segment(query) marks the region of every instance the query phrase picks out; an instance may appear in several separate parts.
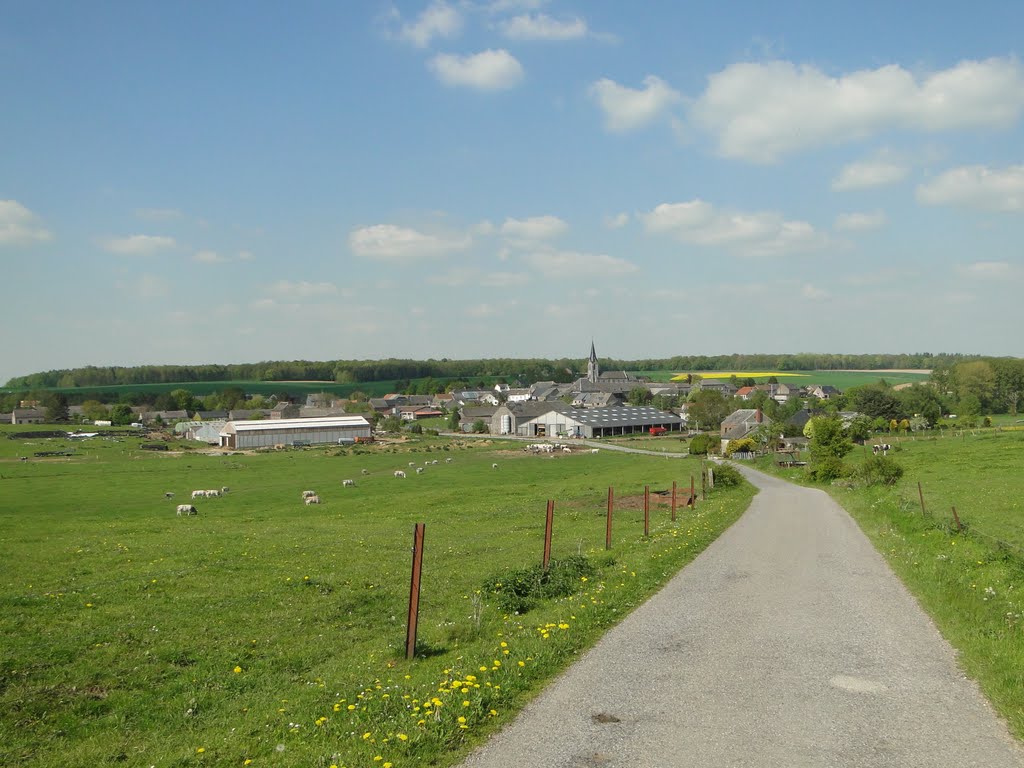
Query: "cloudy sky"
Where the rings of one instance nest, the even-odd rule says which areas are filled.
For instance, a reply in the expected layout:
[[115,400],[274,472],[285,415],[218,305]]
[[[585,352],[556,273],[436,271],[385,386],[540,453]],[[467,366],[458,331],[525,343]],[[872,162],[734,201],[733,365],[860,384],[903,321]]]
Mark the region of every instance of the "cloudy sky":
[[585,356],[593,337],[600,355],[620,358],[743,352],[967,352],[1020,355],[1024,308],[1024,3],[1014,0],[967,3],[892,2],[666,2],[475,0],[262,3],[220,2],[5,3],[0,34],[0,245],[0,380],[38,370],[87,365],[234,362],[280,359]]

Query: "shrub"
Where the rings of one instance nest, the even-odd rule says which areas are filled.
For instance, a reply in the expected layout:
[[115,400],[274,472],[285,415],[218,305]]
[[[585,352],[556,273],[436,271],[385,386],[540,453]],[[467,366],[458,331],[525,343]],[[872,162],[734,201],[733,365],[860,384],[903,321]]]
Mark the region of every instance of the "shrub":
[[424,431],[422,425],[415,422],[409,426],[408,431],[415,434],[420,434]]
[[715,488],[722,488],[738,486],[743,482],[742,474],[734,467],[727,464],[719,464],[714,466],[713,472],[713,476]]
[[593,576],[596,570],[594,566],[585,556],[577,555],[561,560],[551,560],[547,572],[539,565],[518,569],[488,579],[482,586],[482,591],[493,598],[500,609],[506,612],[522,614],[530,610],[540,599],[566,596],[577,591],[582,583],[580,578]]
[[840,458],[831,456],[821,458],[814,463],[809,473],[812,479],[818,482],[830,482],[848,475],[848,470]]
[[754,452],[756,449],[756,445],[753,439],[749,438],[744,438],[736,440],[730,440],[726,447],[725,456],[731,456],[735,453],[741,453]]
[[688,452],[693,455],[706,455],[709,451],[709,446],[711,442],[711,436],[704,433],[700,433],[692,438],[689,443]]
[[871,456],[859,467],[854,471],[853,476],[867,485],[894,485],[905,474],[902,466],[892,459],[885,456]]

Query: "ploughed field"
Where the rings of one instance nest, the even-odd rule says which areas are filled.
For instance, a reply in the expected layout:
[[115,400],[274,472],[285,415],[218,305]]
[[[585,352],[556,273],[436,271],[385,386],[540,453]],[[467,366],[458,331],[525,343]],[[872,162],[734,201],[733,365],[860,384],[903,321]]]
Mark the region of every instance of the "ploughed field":
[[[8,428],[0,433],[0,689],[0,765],[153,765],[406,766],[448,763],[512,715],[531,694],[735,520],[749,502],[750,488],[720,489],[672,523],[666,497],[652,495],[649,539],[643,536],[642,491],[688,485],[700,462],[590,450],[536,456],[498,442],[463,442],[434,438],[346,449],[334,446],[249,454],[207,453],[172,443],[170,452],[140,451],[141,437],[7,439]],[[552,555],[568,584],[563,597],[539,598],[517,615],[499,593],[539,578],[522,570],[541,562],[546,499],[555,499]],[[413,531],[415,522],[426,522],[418,658],[404,660]],[[614,519],[612,550],[605,552],[607,486],[624,500]],[[191,498],[192,489],[230,489],[219,498]],[[304,505],[302,491],[316,490],[322,504]],[[176,516],[176,505],[192,503],[197,516]]]

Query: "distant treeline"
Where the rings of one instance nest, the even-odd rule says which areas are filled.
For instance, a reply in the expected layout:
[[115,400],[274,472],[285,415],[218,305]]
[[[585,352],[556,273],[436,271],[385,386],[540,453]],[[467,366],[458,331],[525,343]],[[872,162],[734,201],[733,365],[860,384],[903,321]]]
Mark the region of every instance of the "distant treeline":
[[[5,388],[22,390],[148,384],[233,381],[331,381],[341,384],[424,378],[467,379],[482,377],[499,377],[526,382],[549,380],[565,382],[586,370],[586,360],[581,358],[539,359],[493,358],[473,360],[422,360],[388,359],[383,360],[281,361],[223,365],[160,365],[93,367],[53,370],[10,379]],[[979,358],[972,355],[916,353],[912,354],[742,354],[710,356],[677,356],[659,359],[620,360],[603,358],[599,361],[603,370],[656,371],[781,371],[908,368],[913,369],[949,368],[958,363]]]

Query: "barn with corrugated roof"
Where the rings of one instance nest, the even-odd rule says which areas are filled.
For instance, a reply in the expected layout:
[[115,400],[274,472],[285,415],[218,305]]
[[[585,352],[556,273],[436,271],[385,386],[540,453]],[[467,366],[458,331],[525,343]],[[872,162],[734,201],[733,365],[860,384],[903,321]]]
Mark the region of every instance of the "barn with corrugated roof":
[[278,445],[311,445],[353,441],[357,438],[371,438],[371,427],[368,421],[361,416],[349,415],[336,417],[234,421],[227,422],[220,434],[220,446],[240,450],[270,447]]

